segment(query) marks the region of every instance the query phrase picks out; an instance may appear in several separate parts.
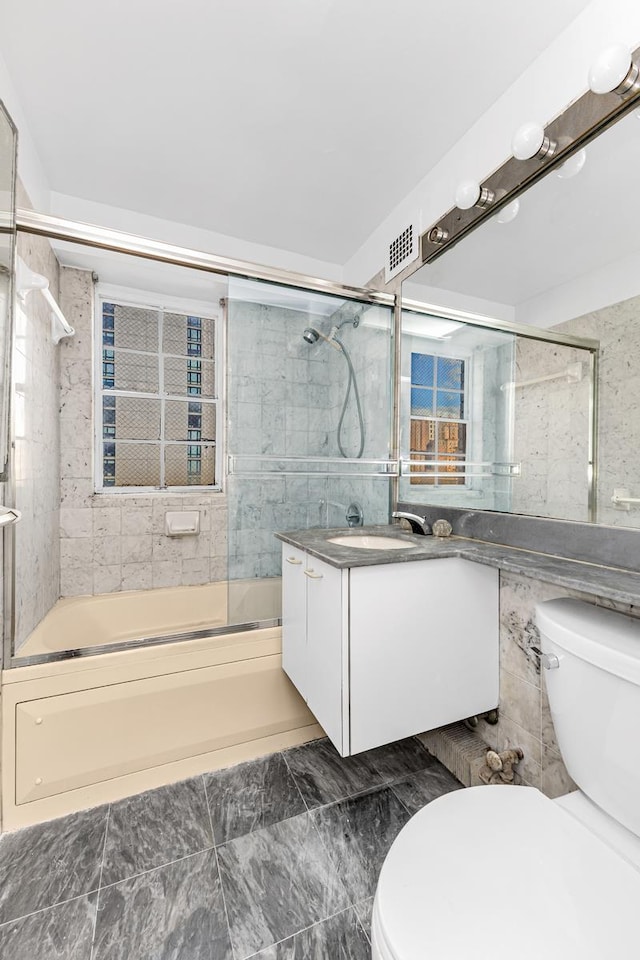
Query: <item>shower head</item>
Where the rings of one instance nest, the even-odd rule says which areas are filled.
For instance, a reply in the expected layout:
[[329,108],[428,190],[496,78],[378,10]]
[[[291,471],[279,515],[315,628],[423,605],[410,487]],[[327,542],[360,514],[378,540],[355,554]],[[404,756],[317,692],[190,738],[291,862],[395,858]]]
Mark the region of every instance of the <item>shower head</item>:
[[314,328],[306,328],[303,332],[303,339],[308,343],[313,345],[321,339],[338,351],[342,351],[342,346],[335,336],[336,328],[332,329],[331,334],[328,336]]

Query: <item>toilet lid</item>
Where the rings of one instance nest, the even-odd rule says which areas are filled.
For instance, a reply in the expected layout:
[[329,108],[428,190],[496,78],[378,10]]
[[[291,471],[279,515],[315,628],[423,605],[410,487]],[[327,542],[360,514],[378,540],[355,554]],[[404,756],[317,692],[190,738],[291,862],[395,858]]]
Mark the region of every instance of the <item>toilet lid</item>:
[[474,958],[534,960],[625,960],[639,957],[640,873],[559,806],[531,787],[481,787],[453,792],[434,801],[413,817],[397,837],[382,868],[376,895],[375,924],[382,953],[399,960],[468,960]]

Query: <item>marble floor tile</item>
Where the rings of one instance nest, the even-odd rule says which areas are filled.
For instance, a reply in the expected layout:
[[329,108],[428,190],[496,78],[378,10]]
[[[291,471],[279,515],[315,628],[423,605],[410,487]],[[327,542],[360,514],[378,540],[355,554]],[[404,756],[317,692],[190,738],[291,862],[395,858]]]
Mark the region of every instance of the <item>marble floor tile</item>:
[[434,799],[452,791],[463,788],[462,784],[439,762],[435,761],[434,765],[400,780],[394,782],[389,786],[412,815]]
[[155,789],[112,804],[109,816],[102,877],[102,885],[108,885],[205,849],[213,844],[210,820],[202,777],[189,780]]
[[102,889],[99,896],[94,949],[92,960],[233,960],[225,918],[224,903],[217,867],[215,850],[208,850]]
[[369,941],[371,941],[371,933],[372,917],[374,902],[374,897],[370,897],[365,900],[356,903],[355,907],[359,920]]
[[242,960],[349,906],[349,901],[344,888],[312,822],[310,814],[303,814],[236,839],[218,847],[220,870],[225,896],[233,946],[236,960]]
[[255,955],[253,960],[370,960],[371,950],[369,942],[364,933],[355,910],[351,908],[317,924]]
[[96,908],[97,892],[46,909],[0,926],[0,957],[10,960],[90,960]]
[[373,765],[367,753],[342,759],[328,739],[322,739],[287,750],[284,754],[286,761],[307,804],[310,809],[328,803],[365,791],[381,783],[383,778]]
[[366,757],[377,772],[381,781],[386,782],[404,777],[433,765],[435,759],[417,739],[412,737],[404,740],[382,746],[367,752]]
[[311,814],[337,871],[349,895],[351,902],[355,903],[374,895],[380,869],[391,844],[404,824],[409,820],[409,814],[390,788],[384,787],[374,791],[315,810]]
[[263,758],[209,774],[204,778],[216,843],[222,843],[305,812],[306,806],[281,754],[275,754]]
[[0,923],[23,916],[65,900],[70,900],[98,888],[107,816],[107,806],[78,813],[4,835],[0,840]]

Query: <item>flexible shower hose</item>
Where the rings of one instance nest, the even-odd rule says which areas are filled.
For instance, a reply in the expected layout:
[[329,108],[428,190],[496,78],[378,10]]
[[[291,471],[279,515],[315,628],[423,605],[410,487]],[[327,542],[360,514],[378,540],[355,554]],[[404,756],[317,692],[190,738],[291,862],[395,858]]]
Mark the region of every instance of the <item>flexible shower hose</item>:
[[349,376],[342,409],[337,428],[337,443],[340,453],[345,458],[349,458],[343,446],[341,438],[344,419],[347,410],[351,387],[353,386],[356,403],[359,424],[360,440],[359,448],[356,458],[361,458],[364,450],[365,438],[365,430],[361,404],[356,377],[352,362],[349,353],[341,340],[336,335],[332,338],[340,347],[347,363],[349,371]]

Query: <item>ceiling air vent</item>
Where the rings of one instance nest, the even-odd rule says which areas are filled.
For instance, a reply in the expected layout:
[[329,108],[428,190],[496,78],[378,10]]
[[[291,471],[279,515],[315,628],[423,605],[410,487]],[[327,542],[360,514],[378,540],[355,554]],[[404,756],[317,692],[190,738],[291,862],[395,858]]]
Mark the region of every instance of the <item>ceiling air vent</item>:
[[400,272],[410,263],[418,257],[418,230],[416,224],[410,224],[390,243],[385,268],[385,277],[386,283]]

